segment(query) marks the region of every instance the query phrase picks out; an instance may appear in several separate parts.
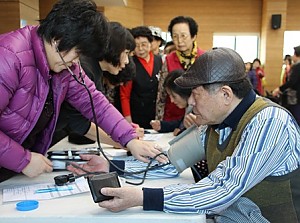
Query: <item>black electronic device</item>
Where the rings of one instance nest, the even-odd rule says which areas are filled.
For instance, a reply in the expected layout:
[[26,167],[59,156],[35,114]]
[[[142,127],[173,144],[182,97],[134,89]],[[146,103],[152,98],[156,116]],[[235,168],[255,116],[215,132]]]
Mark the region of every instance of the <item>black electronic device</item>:
[[281,26],[281,14],[273,14],[271,19],[271,23],[272,29],[273,29],[275,30],[280,28]]
[[114,198],[110,196],[106,196],[101,193],[101,189],[104,187],[111,187],[116,188],[121,186],[119,180],[118,176],[116,172],[113,172],[109,173],[105,173],[97,175],[94,175],[90,177],[88,177],[88,182],[93,199],[95,203],[97,203],[106,200],[107,200]]
[[55,185],[60,186],[62,186],[68,183],[71,183],[75,181],[76,177],[75,178],[74,174],[69,174],[67,175],[59,175],[55,177],[54,176]]
[[78,164],[82,164],[87,162],[86,161],[81,159],[80,156],[82,154],[93,154],[98,155],[100,154],[97,148],[95,147],[90,147],[88,148],[87,148],[79,150],[69,149],[71,150],[57,151],[50,151],[46,154],[48,155],[47,158],[52,161],[53,166],[53,170],[66,170],[66,168],[69,162],[74,162]]

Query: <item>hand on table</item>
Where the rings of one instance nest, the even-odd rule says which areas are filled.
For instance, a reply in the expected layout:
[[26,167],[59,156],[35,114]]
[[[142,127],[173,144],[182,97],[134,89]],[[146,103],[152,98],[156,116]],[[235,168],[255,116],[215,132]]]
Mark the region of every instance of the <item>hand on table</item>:
[[119,188],[103,188],[101,189],[101,193],[107,196],[113,196],[114,198],[110,200],[108,200],[98,203],[99,207],[105,208],[113,212],[118,212],[126,209],[132,207],[138,206],[142,206],[143,204],[143,192],[141,188],[135,187],[123,187]]
[[31,152],[31,159],[29,163],[22,171],[22,173],[29,177],[35,177],[40,175],[45,172],[52,172],[53,169],[51,161],[41,154],[33,152]]
[[77,175],[81,175],[87,173],[75,167],[74,166],[78,166],[85,170],[89,172],[109,172],[109,164],[107,160],[103,157],[102,156],[85,154],[81,154],[80,156],[82,160],[84,160],[89,161],[85,164],[81,164],[73,163],[74,165],[73,167],[72,165],[68,165],[67,168],[68,170]]

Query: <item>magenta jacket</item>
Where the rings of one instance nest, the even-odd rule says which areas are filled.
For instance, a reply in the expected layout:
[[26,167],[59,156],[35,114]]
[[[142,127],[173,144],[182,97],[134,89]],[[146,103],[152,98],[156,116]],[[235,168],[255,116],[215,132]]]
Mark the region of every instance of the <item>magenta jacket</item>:
[[[54,114],[52,119],[37,141],[32,150],[45,155],[49,147],[55,127],[62,102],[66,100],[87,118],[93,120],[92,110],[88,93],[84,87],[76,82],[66,69],[60,73],[50,74],[49,66],[46,57],[43,41],[37,34],[37,27],[27,26],[27,27],[8,33],[0,35],[0,166],[12,170],[16,172],[20,172],[26,167],[30,160],[30,151],[24,149],[21,145],[34,127],[42,111],[49,89],[49,80],[52,79],[52,84],[54,103]],[[124,118],[108,101],[103,94],[97,91],[94,84],[83,72],[84,80],[93,98],[98,125],[112,137],[115,141],[119,142],[124,146],[132,139],[137,137],[131,125]],[[71,68],[75,74],[79,74],[79,67],[75,65]]]

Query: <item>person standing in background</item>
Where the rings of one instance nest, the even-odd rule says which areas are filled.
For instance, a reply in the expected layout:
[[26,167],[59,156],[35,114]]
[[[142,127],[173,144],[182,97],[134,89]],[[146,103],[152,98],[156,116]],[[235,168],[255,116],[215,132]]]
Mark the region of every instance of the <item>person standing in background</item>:
[[156,112],[156,119],[159,120],[169,121],[176,120],[180,119],[185,113],[185,109],[179,108],[173,103],[172,103],[163,86],[164,81],[169,72],[178,69],[186,70],[193,64],[197,57],[198,57],[205,52],[199,48],[198,48],[196,39],[198,31],[198,25],[194,19],[190,17],[184,16],[178,16],[172,19],[168,27],[168,31],[170,32],[171,36],[176,48],[176,50],[167,55],[164,62],[159,80],[159,87],[157,99]]
[[245,69],[246,75],[252,68],[252,63],[250,62],[246,62],[245,65]]
[[161,69],[162,63],[161,57],[153,54],[151,51],[151,43],[153,39],[151,31],[148,27],[144,26],[139,26],[130,30],[135,40],[136,46],[134,52],[133,60],[136,66],[136,75],[132,81],[128,81],[126,85],[120,86],[120,97],[123,114],[129,123],[133,122],[139,125],[140,127],[149,129],[151,128],[150,121],[155,118],[155,110],[157,93],[158,85],[158,77]]
[[256,73],[256,76],[257,82],[256,86],[254,86],[256,90],[259,95],[264,96],[265,94],[264,90],[263,81],[265,77],[265,74],[263,68],[261,66],[261,61],[257,58],[253,60],[252,65],[252,69],[254,69]]
[[257,93],[258,93],[257,88],[256,90],[257,86],[257,84],[258,80],[257,82],[256,68],[255,70],[252,66],[252,63],[251,62],[247,62],[246,65],[246,73],[250,82],[252,86],[254,91]]
[[285,55],[284,59],[283,60],[282,72],[280,80],[280,83],[283,84],[288,80],[288,78],[292,64],[292,56],[290,55]]
[[169,41],[169,43],[168,41],[164,47],[164,54],[167,55],[176,50],[176,47],[173,41]]
[[300,45],[295,47],[294,48],[294,54],[292,57],[294,63],[293,64],[290,70],[287,81],[282,85],[278,88],[274,89],[272,93],[274,97],[278,97],[280,93],[281,94],[286,94],[286,104],[287,102],[286,108],[290,111],[297,121],[298,125],[300,125]]
[[151,43],[151,51],[152,51],[154,55],[161,55],[162,57],[162,52],[160,51],[160,47],[161,47],[165,44],[165,40],[162,37],[162,33],[161,28],[153,26],[151,26],[147,27],[151,30],[153,37],[153,41]]

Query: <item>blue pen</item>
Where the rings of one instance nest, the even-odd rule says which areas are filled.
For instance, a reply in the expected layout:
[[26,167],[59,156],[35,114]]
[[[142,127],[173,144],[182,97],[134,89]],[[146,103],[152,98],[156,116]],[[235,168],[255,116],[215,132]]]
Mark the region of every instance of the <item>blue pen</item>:
[[73,187],[72,186],[69,186],[65,187],[61,187],[47,188],[39,189],[34,192],[36,193],[47,193],[51,192],[66,191],[73,190]]

